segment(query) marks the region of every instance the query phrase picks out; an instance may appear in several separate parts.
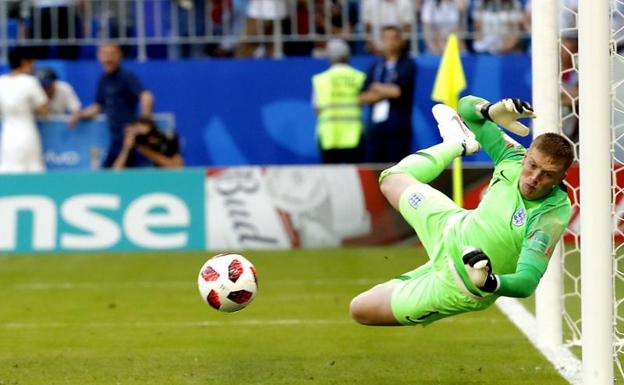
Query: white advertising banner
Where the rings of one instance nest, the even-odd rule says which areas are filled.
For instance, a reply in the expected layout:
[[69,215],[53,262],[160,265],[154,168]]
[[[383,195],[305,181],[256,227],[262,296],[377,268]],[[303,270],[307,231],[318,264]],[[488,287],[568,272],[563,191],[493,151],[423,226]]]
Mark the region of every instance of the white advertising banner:
[[357,166],[276,166],[272,167],[242,167],[211,170],[208,174],[206,184],[207,222],[207,235],[209,248],[215,250],[232,249],[334,247],[343,245],[345,240],[365,236],[371,233],[371,218],[366,206],[365,197]]

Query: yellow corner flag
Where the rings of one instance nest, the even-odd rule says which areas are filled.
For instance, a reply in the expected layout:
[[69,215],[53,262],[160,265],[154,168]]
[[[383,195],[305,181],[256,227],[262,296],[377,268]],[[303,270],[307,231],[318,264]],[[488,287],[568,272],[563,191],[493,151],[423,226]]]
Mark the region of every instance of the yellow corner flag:
[[[431,96],[432,100],[443,103],[455,109],[458,109],[458,102],[460,93],[466,88],[466,81],[460,56],[459,43],[457,36],[454,34],[450,34],[447,39],[447,43],[440,62]],[[456,157],[453,163],[453,199],[458,206],[463,207],[463,183],[461,157]]]
[[460,93],[466,88],[466,82],[460,55],[458,37],[454,34],[450,34],[447,40],[446,46],[440,62],[431,96],[432,100],[443,103],[457,110],[457,106]]

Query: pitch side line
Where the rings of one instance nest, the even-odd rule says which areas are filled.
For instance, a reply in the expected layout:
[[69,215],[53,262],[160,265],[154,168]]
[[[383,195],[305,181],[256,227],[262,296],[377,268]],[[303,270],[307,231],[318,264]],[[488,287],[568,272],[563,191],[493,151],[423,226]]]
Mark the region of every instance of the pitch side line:
[[[6,289],[29,290],[51,290],[64,289],[68,290],[75,289],[99,289],[108,288],[131,289],[141,289],[164,288],[183,289],[195,287],[196,283],[192,280],[187,281],[173,281],[157,282],[153,281],[135,282],[66,282],[44,283],[17,284],[7,286]],[[331,280],[323,279],[300,281],[302,280],[272,280],[266,285],[275,286],[296,286],[313,285],[317,286],[334,285],[371,285],[385,281],[381,278],[379,279],[351,279],[345,280],[341,279]]]
[[573,385],[583,385],[581,361],[565,347],[555,348],[545,346],[538,340],[537,323],[534,316],[516,299],[505,297],[501,297],[495,302],[498,307],[518,328],[543,355],[544,357],[548,359],[563,378]]
[[[150,321],[122,322],[10,322],[0,323],[0,329],[22,329],[80,327],[107,328],[130,327],[198,327],[221,326],[229,326],[233,325],[242,326],[279,326],[318,325],[351,325],[359,327],[357,323],[349,319],[336,319],[332,320],[316,319],[251,319],[247,320],[242,320],[220,321],[215,320],[203,321],[186,321],[156,322]],[[484,325],[485,324],[493,324],[507,321],[488,318],[460,318],[447,318],[438,322],[443,323],[472,324]]]
[[313,325],[326,325],[351,324],[355,321],[347,320],[314,320],[292,319],[276,319],[272,320],[252,319],[251,320],[229,321],[192,321],[186,322],[182,321],[176,322],[95,322],[77,323],[55,322],[44,323],[38,322],[12,322],[0,324],[0,328],[11,329],[46,328],[59,328],[80,326],[85,327],[110,328],[127,327],[198,327],[221,326],[237,325],[238,326],[273,326],[280,325],[284,326]]

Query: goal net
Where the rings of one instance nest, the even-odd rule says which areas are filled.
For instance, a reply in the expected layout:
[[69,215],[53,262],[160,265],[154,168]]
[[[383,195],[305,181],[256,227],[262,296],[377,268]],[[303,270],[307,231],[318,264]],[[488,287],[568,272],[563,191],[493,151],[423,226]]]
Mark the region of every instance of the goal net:
[[[542,65],[553,69],[553,63],[545,59],[549,55],[557,58],[558,75],[555,86],[557,93],[553,98],[559,100],[557,111],[558,129],[575,143],[578,163],[570,170],[566,184],[572,198],[573,215],[558,256],[552,262],[536,297],[536,316],[539,333],[549,344],[568,348],[582,360],[582,384],[587,385],[605,385],[624,380],[624,0],[559,0],[549,4],[550,0],[533,0],[533,68],[534,100],[539,119],[539,110],[548,112],[554,100],[539,96],[542,87],[549,88],[540,80],[549,78],[548,69],[542,70]],[[554,44],[550,47],[536,41],[543,38],[544,32],[554,31]]]

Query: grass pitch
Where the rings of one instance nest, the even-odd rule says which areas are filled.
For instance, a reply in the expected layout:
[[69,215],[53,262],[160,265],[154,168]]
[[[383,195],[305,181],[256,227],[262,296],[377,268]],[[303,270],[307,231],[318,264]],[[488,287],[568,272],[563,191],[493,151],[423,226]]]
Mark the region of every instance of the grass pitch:
[[0,257],[0,385],[17,384],[164,384],[171,385],[194,384],[358,384],[363,385],[446,384],[566,384],[548,363],[495,307],[483,312],[449,318],[426,327],[363,327],[351,321],[347,312],[350,298],[365,289],[424,263],[424,253],[418,248],[356,248],[329,250],[250,252],[243,253],[257,266],[260,287],[257,298],[246,310],[231,314],[217,313],[201,301],[195,283],[198,270],[209,255],[201,253],[74,254]]

